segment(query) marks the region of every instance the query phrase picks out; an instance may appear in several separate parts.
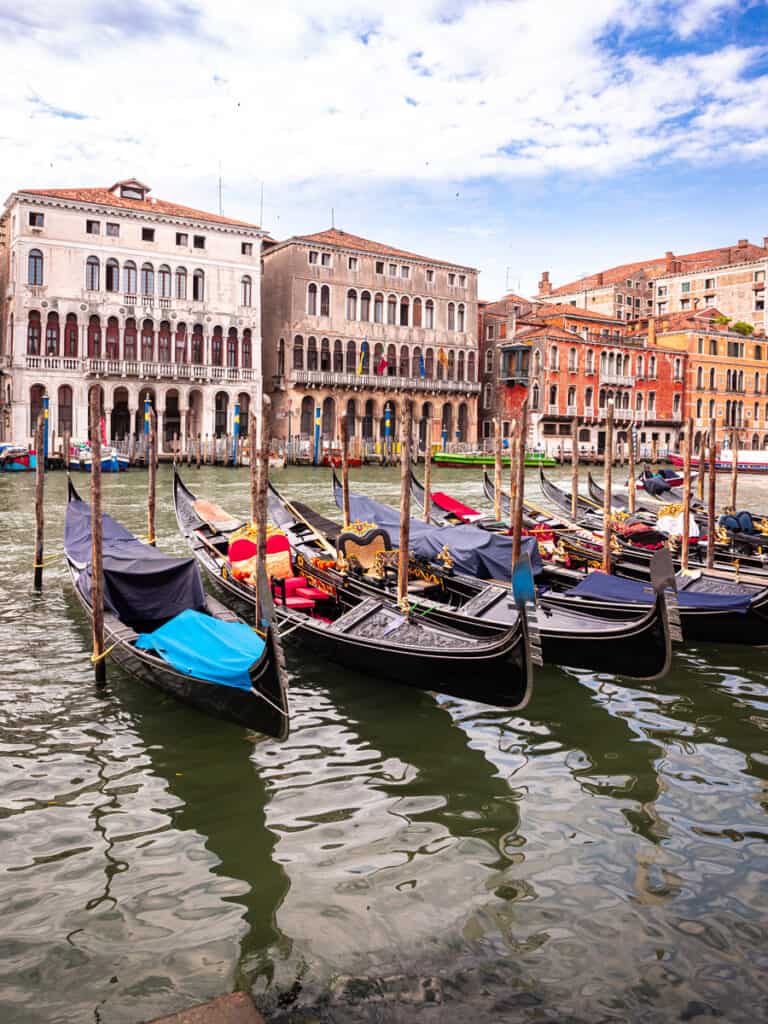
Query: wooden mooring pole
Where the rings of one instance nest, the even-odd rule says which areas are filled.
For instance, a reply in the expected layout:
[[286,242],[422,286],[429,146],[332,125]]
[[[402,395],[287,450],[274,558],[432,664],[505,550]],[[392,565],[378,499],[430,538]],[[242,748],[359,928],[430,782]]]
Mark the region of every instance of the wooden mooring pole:
[[424,499],[423,518],[424,522],[429,523],[431,514],[432,488],[431,482],[432,464],[432,420],[430,416],[426,421],[426,439],[424,457]]
[[683,517],[681,545],[681,570],[687,573],[689,562],[690,531],[691,485],[691,459],[693,443],[693,418],[689,417],[686,424],[685,448],[684,453],[683,507]]
[[407,600],[409,567],[410,528],[410,475],[411,471],[410,458],[412,423],[412,409],[410,401],[406,399],[402,412],[401,429],[401,485],[400,508],[400,542],[398,564],[398,600],[402,608]]
[[572,443],[572,453],[571,457],[572,465],[571,500],[571,517],[573,521],[577,520],[579,482],[579,462],[578,439],[578,420],[575,416],[572,421],[571,441]]
[[501,508],[502,472],[502,447],[501,424],[499,418],[494,418],[494,500],[494,517],[498,523],[502,515]]
[[350,521],[349,467],[349,451],[348,426],[347,415],[341,417],[340,429],[341,437],[341,465],[342,487],[343,522],[345,529],[349,527]]
[[38,591],[42,590],[44,547],[44,495],[45,461],[43,453],[44,443],[44,418],[42,412],[38,417],[35,435],[36,468],[35,475],[35,524],[34,589]]
[[147,542],[154,547],[156,543],[156,494],[157,472],[157,418],[155,410],[151,408],[149,412],[149,428],[147,458],[148,462],[147,524]]
[[607,405],[605,445],[604,458],[604,486],[603,533],[604,541],[603,546],[602,569],[605,573],[611,574],[611,503],[612,481],[613,435],[613,421],[614,409],[613,402],[609,401]]
[[711,417],[710,422],[708,441],[709,448],[708,452],[709,464],[708,497],[708,532],[707,555],[707,568],[714,568],[714,556],[716,529],[716,419]]
[[92,536],[91,571],[92,638],[94,671],[96,684],[102,687],[106,681],[106,667],[104,653],[104,589],[103,566],[103,535],[101,481],[101,434],[100,430],[101,398],[100,388],[92,387],[90,397],[91,452],[92,461],[91,472],[91,532]]
[[257,464],[255,514],[254,520],[257,531],[257,569],[255,593],[255,625],[260,628],[265,609],[262,608],[259,581],[262,570],[266,571],[267,500],[268,496],[271,401],[265,393],[262,398],[262,410],[258,450],[253,453],[258,455]]
[[730,507],[733,513],[736,514],[737,508],[738,463],[738,431],[732,430],[731,437],[732,465],[730,487]]
[[512,564],[512,570],[517,564],[520,557],[524,500],[525,465],[528,402],[527,397],[521,404],[518,422],[518,435],[516,448],[515,483],[514,505],[511,509],[513,526]]
[[628,484],[628,510],[631,515],[635,514],[636,502],[636,473],[635,454],[636,432],[635,428],[630,425],[628,444],[628,471],[629,475]]

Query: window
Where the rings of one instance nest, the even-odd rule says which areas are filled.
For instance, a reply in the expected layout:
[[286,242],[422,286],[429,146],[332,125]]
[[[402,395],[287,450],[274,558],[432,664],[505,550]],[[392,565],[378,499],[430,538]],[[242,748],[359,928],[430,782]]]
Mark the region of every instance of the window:
[[192,297],[194,301],[203,302],[205,295],[205,281],[204,272],[200,269],[196,269],[193,274],[193,292]]
[[559,370],[558,350],[557,346],[553,345],[550,350],[550,369],[555,370]]
[[44,225],[44,214],[40,212],[29,212],[29,226],[42,228]]
[[690,299],[686,298],[680,300],[680,306],[681,310],[686,310],[690,308]]
[[171,298],[172,290],[172,279],[170,267],[167,265],[163,265],[159,268],[158,275],[159,296],[162,298]]
[[251,256],[253,252],[253,247],[252,243],[248,242],[241,242],[241,254],[247,256]]
[[331,254],[324,251],[321,255],[321,266],[327,268],[331,267]]
[[447,329],[450,331],[455,331],[456,327],[456,311],[455,304],[451,302],[452,303],[448,303],[447,312]]
[[460,303],[457,308],[457,329],[460,333],[465,331],[465,308],[464,304]]
[[486,330],[486,338],[490,340],[494,338],[494,324],[488,324]]
[[349,256],[348,259],[348,270],[355,272],[358,270],[358,257]]
[[617,304],[623,304],[624,298],[623,294],[617,294],[616,296],[616,300]]
[[317,315],[317,302],[318,288],[316,283],[310,283],[308,287],[307,300],[307,311],[308,315],[313,316]]
[[362,291],[360,298],[360,320],[364,322],[370,321],[370,311],[371,297],[369,291]]
[[252,280],[250,276],[246,275],[241,279],[240,296],[240,301],[242,306],[250,307],[252,304]]
[[28,320],[27,345],[27,354],[32,355],[39,355],[41,344],[41,327],[40,314],[36,311],[31,311]]
[[187,270],[183,267],[178,267],[175,273],[175,290],[177,299],[186,300],[187,296]]
[[392,276],[397,276],[397,265],[390,262],[389,267],[389,275]]
[[390,295],[387,300],[387,323],[390,325],[396,325],[397,321],[397,299],[395,295]]
[[425,321],[424,326],[430,329],[434,329],[434,301],[428,298],[425,303]]
[[320,315],[327,317],[330,315],[330,289],[328,285],[323,285],[320,290]]
[[667,292],[667,286],[659,286],[656,290],[656,295],[660,297],[665,296]]
[[422,302],[420,298],[415,298],[413,303],[412,324],[415,327],[422,327]]
[[308,256],[308,261],[310,265],[314,265],[318,264],[319,260],[319,253],[316,251],[309,251]]
[[143,241],[154,242],[155,238],[155,229],[151,228],[143,227],[141,230],[141,237]]
[[704,379],[704,372],[702,367],[698,367],[697,372],[696,383],[696,387],[700,389],[705,385],[703,383]]
[[483,409],[491,409],[492,393],[492,387],[490,383],[485,383],[483,390]]
[[718,355],[718,347],[716,339],[710,339],[709,344],[709,351],[710,355]]
[[494,355],[494,351],[491,347],[485,351],[485,368],[484,373],[489,374],[493,372]]
[[146,263],[142,265],[140,279],[142,296],[152,296],[154,293],[154,270],[152,264]]
[[[241,349],[242,353],[242,366],[246,368],[251,368],[252,360],[252,334],[250,329],[246,328],[243,332],[243,336]],[[284,374],[284,361],[285,361],[283,340],[281,339],[278,357],[278,373]]]
[[106,264],[105,281],[106,292],[117,292],[119,289],[119,280],[120,274],[118,261],[114,259],[109,259]]
[[434,277],[435,273],[434,269],[426,269],[426,281],[429,285],[434,283]]
[[451,287],[455,286],[456,277],[455,273],[448,273],[448,285]]
[[188,246],[188,234],[186,233],[176,232],[176,246]]
[[195,235],[193,238],[193,247],[197,249],[205,249],[205,244],[206,240],[204,236]]
[[238,345],[237,332],[236,328],[231,328],[228,332],[226,347],[226,365],[229,367],[236,367],[238,364]]
[[715,289],[715,279],[709,278],[710,279],[705,279],[704,284],[705,289]]
[[120,224],[112,222],[106,222],[106,235],[110,237],[119,237],[120,233]]
[[656,393],[653,391],[648,392],[648,411],[651,412],[655,410]]
[[100,266],[98,258],[91,256],[87,258],[86,267],[86,290],[99,290]]
[[29,251],[28,260],[28,284],[34,286],[41,286],[43,283],[43,257],[42,252],[38,249],[33,249]]
[[374,297],[374,323],[383,324],[384,312],[384,298],[382,293],[376,293]]
[[754,359],[758,360],[762,360],[762,345],[755,345],[754,350]]
[[346,306],[346,316],[347,320],[353,321],[357,319],[357,293],[353,288],[347,291]]
[[307,369],[311,371],[316,371],[318,368],[318,358],[316,338],[314,337],[309,337],[307,347]]
[[626,287],[628,288],[632,288],[632,280],[630,279],[628,280],[626,280]]
[[67,314],[64,331],[64,356],[76,357],[78,350],[78,328],[76,314]]
[[204,360],[204,348],[203,325],[198,323],[194,325],[191,344],[191,360],[194,365],[202,365]]
[[147,319],[143,321],[141,329],[141,360],[145,362],[150,362],[154,360],[154,333],[152,320]]
[[680,414],[681,404],[681,395],[677,392],[673,397],[673,413],[676,417]]
[[123,290],[128,295],[135,296],[137,289],[137,269],[135,263],[131,261],[127,261],[123,267]]
[[375,273],[380,275],[384,275],[384,261],[376,261],[375,266]]
[[407,266],[401,266],[400,275],[402,279],[408,279],[410,275],[410,268]]
[[459,287],[464,288],[466,288],[466,281],[467,283],[466,275],[459,275]]
[[100,234],[100,222],[93,220],[86,220],[86,233],[93,235],[96,235]]
[[691,285],[691,281],[686,281],[681,283],[681,292],[686,293],[690,292]]
[[215,326],[211,340],[211,363],[215,366],[222,366],[223,354],[223,343],[222,328],[219,326]]

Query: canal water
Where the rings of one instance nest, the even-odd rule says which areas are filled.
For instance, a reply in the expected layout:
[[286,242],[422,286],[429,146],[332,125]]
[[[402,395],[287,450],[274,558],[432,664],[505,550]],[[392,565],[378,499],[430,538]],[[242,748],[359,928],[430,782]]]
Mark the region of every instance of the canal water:
[[[134,1024],[239,988],[251,991],[268,1019],[279,1021],[528,1021],[755,1021],[768,1019],[768,697],[765,650],[701,644],[676,655],[670,676],[651,685],[550,666],[538,672],[531,704],[521,714],[424,693],[350,673],[290,648],[292,734],[282,745],[186,709],[110,668],[104,695],[92,686],[88,632],[59,560],[46,569],[43,594],[32,594],[33,480],[29,475],[0,476],[0,658],[0,1020],[5,1024]],[[143,535],[146,476],[138,470],[104,480],[105,508]],[[248,510],[248,470],[187,470],[195,488],[238,514]],[[287,494],[333,512],[328,471],[290,468],[274,476]],[[61,552],[66,479],[59,473],[47,477],[47,553]],[[165,550],[186,553],[174,525],[168,467],[159,471],[159,545]],[[384,501],[398,498],[398,470],[371,468],[352,472],[353,482]],[[482,506],[479,471],[436,472],[437,485]],[[742,483],[744,505],[768,506],[765,482]]]

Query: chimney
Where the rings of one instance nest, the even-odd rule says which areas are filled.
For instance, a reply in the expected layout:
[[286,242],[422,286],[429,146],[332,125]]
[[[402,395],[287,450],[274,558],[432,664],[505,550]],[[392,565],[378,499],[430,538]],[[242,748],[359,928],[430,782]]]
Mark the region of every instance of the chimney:
[[604,282],[603,272],[598,272],[596,275],[596,286],[602,286]]
[[768,236],[764,236],[763,239],[763,248],[768,251]]
[[674,253],[671,251],[667,251],[665,254],[665,271],[668,273],[674,273]]
[[737,244],[737,248],[744,248],[748,246],[748,239],[739,239]]
[[539,283],[539,293],[543,295],[547,295],[551,294],[552,288],[549,278],[549,271],[543,271]]
[[650,316],[648,319],[648,329],[647,342],[648,346],[655,346],[656,342],[656,323],[654,317]]

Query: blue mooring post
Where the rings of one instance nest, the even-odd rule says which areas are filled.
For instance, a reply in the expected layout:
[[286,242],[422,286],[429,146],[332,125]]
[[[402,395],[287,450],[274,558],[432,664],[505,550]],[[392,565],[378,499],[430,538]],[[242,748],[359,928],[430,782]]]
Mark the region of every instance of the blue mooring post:
[[314,449],[313,458],[313,465],[317,467],[319,463],[320,447],[321,407],[316,405],[315,414]]
[[238,444],[240,432],[240,404],[236,402],[234,408],[233,431],[232,464],[234,468],[237,464],[237,460]]
[[446,449],[446,445],[448,437],[448,432],[444,427],[441,432],[442,450],[445,451]]
[[[47,466],[49,447],[49,396],[47,392],[43,395],[43,414],[44,420],[43,443],[43,472]],[[41,455],[37,453],[38,459]]]
[[144,438],[145,450],[144,455],[145,461],[145,465],[148,465],[149,453],[149,440],[150,428],[151,404],[149,394],[147,393],[144,400]]
[[385,450],[387,458],[391,457],[391,410],[388,404],[385,410]]

